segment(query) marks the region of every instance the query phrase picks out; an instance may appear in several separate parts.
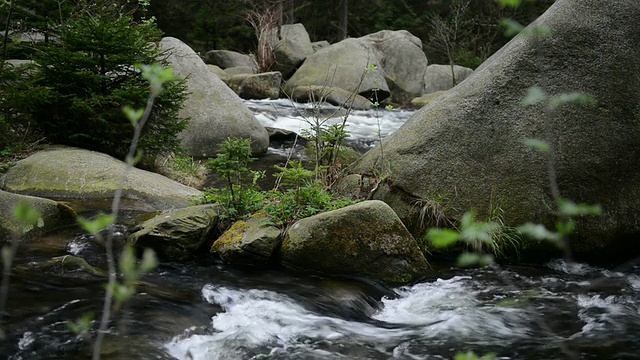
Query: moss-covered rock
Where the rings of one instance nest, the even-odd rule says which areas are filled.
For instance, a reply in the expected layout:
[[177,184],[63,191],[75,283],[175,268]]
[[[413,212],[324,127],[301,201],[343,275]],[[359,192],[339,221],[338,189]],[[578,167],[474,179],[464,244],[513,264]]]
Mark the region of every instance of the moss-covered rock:
[[[0,239],[10,235],[26,236],[30,237],[39,235],[49,230],[75,221],[75,212],[66,204],[48,199],[31,196],[16,194],[0,190],[0,214],[4,214],[0,218]],[[20,222],[13,217],[13,208],[21,203],[28,204],[42,215],[36,224],[25,229]]]
[[166,211],[146,221],[132,230],[129,241],[140,249],[151,248],[162,258],[170,260],[181,260],[206,254],[206,248],[213,242],[214,232],[218,223],[218,205],[200,205]]
[[281,231],[276,227],[268,224],[266,216],[255,216],[247,220],[240,220],[235,223],[212,244],[211,253],[219,255],[222,260],[228,263],[234,264],[253,265],[261,265],[270,262],[281,241]]
[[122,184],[122,178],[125,172],[126,164],[106,154],[76,148],[56,146],[45,149],[17,162],[0,180],[0,188],[7,191],[29,195],[60,199],[112,199],[116,190],[122,186],[122,194],[124,198],[135,200],[151,208],[160,210],[188,206],[193,198],[200,195],[200,191],[176,182],[158,174],[135,168],[128,172],[126,179]]
[[425,275],[428,265],[415,240],[411,235],[391,208],[383,202],[374,200],[361,202],[344,208],[319,214],[296,222],[288,231],[280,251],[283,264],[289,267],[319,272],[332,275],[361,276],[370,278],[395,285],[408,283]]

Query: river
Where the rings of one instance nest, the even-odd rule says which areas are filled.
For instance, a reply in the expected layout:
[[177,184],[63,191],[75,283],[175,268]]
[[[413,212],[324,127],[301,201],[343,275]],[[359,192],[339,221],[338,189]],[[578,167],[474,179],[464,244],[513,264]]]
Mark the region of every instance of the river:
[[[614,267],[597,267],[558,259],[539,265],[507,265],[477,269],[461,269],[446,263],[436,263],[424,279],[410,286],[390,288],[362,279],[330,278],[312,274],[296,273],[275,267],[262,269],[230,267],[209,259],[205,261],[176,264],[164,262],[138,285],[137,294],[117,314],[103,348],[103,359],[419,359],[451,359],[459,352],[473,351],[480,355],[493,352],[501,359],[640,359],[640,265],[632,263]],[[10,359],[88,359],[94,334],[78,337],[68,329],[67,322],[88,313],[99,313],[106,279],[85,272],[56,269],[33,271],[28,264],[61,255],[80,255],[96,266],[105,266],[102,250],[91,238],[72,227],[21,244],[9,292],[8,312],[4,318],[6,337],[0,344],[0,357]],[[411,111],[354,112],[349,119],[352,141],[370,146],[376,142],[378,129],[385,135],[398,128]],[[263,124],[298,131],[306,122],[296,118],[297,105],[281,100],[249,103]]]

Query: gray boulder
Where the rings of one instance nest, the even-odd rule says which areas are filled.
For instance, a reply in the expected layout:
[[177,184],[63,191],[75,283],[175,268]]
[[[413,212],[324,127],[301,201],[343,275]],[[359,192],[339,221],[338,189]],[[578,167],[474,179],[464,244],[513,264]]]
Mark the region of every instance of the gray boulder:
[[[103,153],[68,147],[50,147],[17,162],[0,180],[0,188],[6,191],[42,197],[65,199],[111,199],[119,187],[126,167],[125,163]],[[193,198],[199,196],[202,192],[181,184],[158,174],[134,168],[126,175],[126,181],[122,184],[123,198],[133,200],[141,206],[145,206],[149,210],[188,206]]]
[[235,67],[231,67],[223,70],[224,72],[230,76],[239,75],[245,75],[256,74],[257,70],[253,68],[245,66],[237,66]]
[[316,52],[331,45],[328,41],[324,40],[320,41],[312,42],[311,45],[314,53],[315,52]]
[[[16,194],[0,190],[0,214],[4,214],[0,218],[0,239],[9,235],[24,236],[36,236],[54,228],[75,221],[75,214],[73,210],[65,204],[48,199],[38,197]],[[35,225],[26,227],[13,216],[13,211],[15,207],[22,203],[27,204],[40,213],[40,217]]]
[[334,105],[356,110],[370,110],[374,105],[367,99],[360,95],[354,94],[340,88],[335,87],[315,86],[299,86],[294,88],[290,95],[293,100],[299,102],[306,102],[323,101]]
[[257,69],[256,65],[253,59],[248,55],[242,54],[234,51],[224,50],[212,50],[205,53],[203,60],[207,64],[215,65],[223,69],[241,66],[252,68],[256,71]]
[[220,144],[229,137],[251,139],[253,154],[261,154],[266,152],[269,142],[267,132],[242,101],[225,83],[209,71],[206,65],[194,51],[180,40],[166,36],[160,43],[161,48],[170,52],[168,59],[176,75],[186,78],[189,95],[184,103],[180,116],[190,119],[187,127],[180,135],[182,145],[191,157],[205,158],[215,156]]
[[200,205],[166,211],[146,221],[132,230],[129,241],[140,249],[149,248],[153,249],[159,257],[171,260],[181,260],[206,254],[206,248],[212,241],[214,231],[218,223],[218,205]]
[[[640,100],[640,26],[636,19],[640,18],[640,3],[636,0],[604,1],[596,0],[558,0],[528,28],[543,27],[551,31],[549,36],[519,35],[489,59],[467,79],[420,110],[397,131],[383,141],[384,161],[390,175],[373,196],[390,204],[408,226],[417,225],[418,211],[414,201],[442,198],[448,203],[445,216],[458,220],[466,210],[475,209],[481,219],[498,207],[503,210],[505,224],[512,226],[531,221],[553,227],[556,218],[554,201],[550,191],[547,157],[522,145],[525,139],[534,138],[548,141],[553,149],[554,169],[561,196],[579,203],[600,204],[604,210],[603,216],[575,218],[577,226],[571,244],[576,252],[604,256],[608,251],[628,254],[640,234],[640,114],[638,107]],[[597,106],[564,105],[553,111],[543,104],[527,107],[521,106],[528,88],[535,85],[554,95],[579,91],[589,94],[597,100]],[[380,149],[371,149],[353,168],[355,173],[368,174],[380,164]]]
[[296,222],[288,231],[280,251],[282,261],[285,266],[319,272],[332,275],[362,276],[382,281],[389,284],[404,284],[424,276],[428,266],[427,262],[414,239],[391,208],[381,201],[366,201],[340,209],[319,214]]
[[444,91],[436,91],[438,92],[429,93],[422,95],[411,100],[411,105],[412,105],[419,108],[424,106],[428,104],[446,92]]
[[304,26],[303,24],[289,24],[280,26],[279,39],[273,48],[273,52],[276,59],[278,72],[279,70],[285,78],[288,78],[308,56],[314,52],[309,36]]
[[215,65],[207,65],[207,68],[221,80],[225,83],[227,84],[230,79],[231,75],[229,75],[226,71]]
[[391,100],[398,103],[407,103],[413,98],[422,94],[424,85],[424,77],[427,70],[428,61],[422,49],[422,43],[420,39],[405,30],[389,31],[391,30],[384,30],[361,37],[360,39],[371,43],[376,50],[377,63],[384,69],[385,79],[391,93]]
[[348,38],[308,56],[302,65],[286,83],[285,92],[289,94],[299,86],[324,86],[341,88],[349,92],[354,92],[370,99],[376,92],[378,102],[386,99],[390,94],[385,78],[385,74],[376,57],[376,51],[371,43],[357,39]]
[[279,97],[282,80],[282,76],[279,71],[256,74],[243,74],[231,76],[228,83],[230,88],[238,94],[242,99],[276,99]]
[[277,249],[281,242],[281,231],[277,228],[271,225],[265,223],[266,217],[262,216],[255,216],[249,219],[237,221],[234,225],[219,237],[213,244],[211,248],[211,253],[219,255],[222,260],[227,263],[247,265],[263,265],[269,263],[272,259]]
[[[425,74],[424,75],[424,86],[423,93],[428,94],[440,91],[445,91],[454,87],[452,70],[450,65],[442,65],[434,64],[428,66]],[[453,72],[455,75],[456,84],[459,84],[473,73],[472,69],[456,65],[455,64]]]
[[35,65],[35,61],[31,60],[15,59],[9,59],[4,62],[13,66],[13,67],[18,67],[30,65]]

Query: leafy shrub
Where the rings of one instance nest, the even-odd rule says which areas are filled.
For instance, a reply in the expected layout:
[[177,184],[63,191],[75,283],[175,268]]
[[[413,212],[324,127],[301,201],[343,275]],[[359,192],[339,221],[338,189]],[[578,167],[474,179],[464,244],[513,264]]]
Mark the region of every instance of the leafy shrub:
[[[166,66],[165,55],[153,43],[159,40],[161,33],[153,22],[136,22],[131,13],[111,0],[96,1],[82,1],[80,8],[60,31],[59,37],[55,43],[47,44],[35,57],[37,66],[28,83],[21,105],[43,131],[49,140],[58,143],[100,151],[122,158],[128,149],[133,131],[130,122],[122,113],[123,106],[128,105],[134,108],[144,108],[149,94],[149,85],[133,65],[159,62]],[[177,134],[185,128],[187,120],[178,118],[178,112],[185,97],[185,83],[180,81],[165,84],[165,90],[157,99],[141,138],[140,147],[150,156],[180,148]]]
[[207,168],[211,169],[221,177],[226,183],[226,187],[219,189],[212,188],[205,191],[200,202],[207,203],[217,202],[223,205],[222,218],[230,220],[236,220],[244,217],[263,208],[264,193],[258,190],[256,183],[258,179],[264,177],[264,173],[250,170],[247,165],[256,159],[251,156],[251,141],[247,139],[233,139],[229,138],[220,145],[220,150],[215,158],[206,163]]
[[221,217],[225,220],[232,221],[248,217],[255,213],[264,209],[269,215],[276,226],[286,228],[298,220],[318,213],[343,207],[353,203],[352,201],[335,198],[320,181],[314,181],[315,172],[304,168],[301,162],[291,161],[287,167],[275,166],[279,173],[273,174],[279,178],[279,182],[284,190],[275,189],[267,192],[258,189],[256,181],[264,176],[264,172],[258,172],[248,168],[248,164],[254,160],[251,156],[250,140],[242,139],[228,139],[221,144],[220,151],[215,159],[209,161],[206,166],[213,170],[226,182],[226,186],[220,189],[212,188],[205,190],[199,202],[204,203],[218,203],[222,205]]

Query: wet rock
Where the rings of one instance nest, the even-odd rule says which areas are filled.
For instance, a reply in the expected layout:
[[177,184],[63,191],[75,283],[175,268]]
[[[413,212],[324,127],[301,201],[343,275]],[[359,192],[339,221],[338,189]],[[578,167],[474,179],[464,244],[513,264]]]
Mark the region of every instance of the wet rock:
[[[0,214],[4,214],[0,218],[0,238],[10,235],[26,236],[30,237],[39,235],[52,229],[75,221],[75,212],[66,204],[48,199],[31,196],[16,194],[0,190]],[[21,222],[13,216],[13,208],[22,203],[27,204],[40,213],[41,215],[36,224],[25,228]]]
[[361,276],[396,285],[408,283],[425,275],[428,265],[416,242],[391,208],[381,201],[365,201],[344,208],[319,214],[296,222],[288,231],[280,250],[282,262],[287,267],[319,272],[332,275]]
[[139,249],[152,248],[160,258],[171,260],[182,260],[206,254],[206,247],[211,244],[218,221],[218,205],[200,205],[166,211],[144,222],[134,229],[128,239],[133,244]]
[[281,241],[281,231],[277,227],[267,224],[268,217],[259,215],[246,220],[240,220],[235,223],[212,244],[211,253],[219,255],[222,260],[228,263],[234,264],[253,265],[262,265],[270,262]]
[[271,72],[256,74],[241,74],[231,76],[228,82],[230,88],[236,92],[242,99],[276,99],[279,97],[282,79],[281,73],[276,71],[277,72]]

